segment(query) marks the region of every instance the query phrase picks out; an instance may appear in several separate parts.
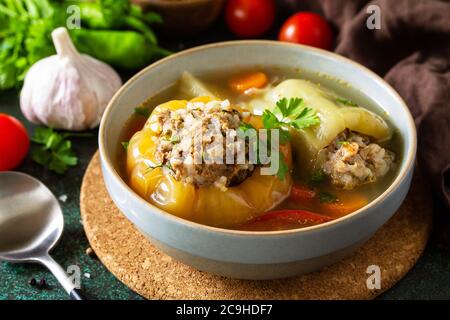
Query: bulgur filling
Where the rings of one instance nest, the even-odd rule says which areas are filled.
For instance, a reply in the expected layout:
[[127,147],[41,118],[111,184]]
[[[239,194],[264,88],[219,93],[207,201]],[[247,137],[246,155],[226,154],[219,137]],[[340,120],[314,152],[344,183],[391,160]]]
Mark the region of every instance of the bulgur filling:
[[374,182],[379,178],[385,175],[394,165],[395,155],[392,151],[386,149],[375,143],[371,143],[369,137],[347,130],[338,136],[328,148],[328,159],[323,166],[324,172],[330,176],[332,182],[336,187],[349,190],[366,183]]
[[[175,179],[199,186],[213,185],[223,190],[229,186],[239,184],[253,172],[255,165],[248,163],[248,143],[242,139],[236,139],[238,129],[244,116],[241,112],[232,107],[227,99],[223,101],[211,101],[207,103],[199,102],[188,102],[186,109],[165,110],[155,118],[162,130],[155,141],[157,146],[155,157],[161,165],[170,168],[169,172],[173,175]],[[245,163],[239,164],[233,155],[233,161],[227,161],[227,152],[231,152],[236,155],[243,151],[246,155]]]

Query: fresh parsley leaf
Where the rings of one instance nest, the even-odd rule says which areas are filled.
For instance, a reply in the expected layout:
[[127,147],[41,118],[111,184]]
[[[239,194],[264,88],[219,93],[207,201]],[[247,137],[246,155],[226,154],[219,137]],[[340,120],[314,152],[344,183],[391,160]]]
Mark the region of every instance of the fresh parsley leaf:
[[49,163],[51,157],[51,153],[47,152],[45,149],[41,148],[33,148],[31,152],[31,154],[32,160],[39,164],[44,166],[48,163]]
[[264,111],[263,116],[263,124],[266,129],[279,128],[288,129],[286,128],[303,129],[319,124],[320,120],[315,110],[304,106],[304,101],[300,98],[292,98],[288,99],[284,98],[277,102],[274,112],[267,110]]
[[278,119],[276,115],[269,110],[265,109],[262,116],[263,125],[265,129],[273,129],[278,128],[281,126],[281,122]]
[[126,150],[124,151],[127,151],[129,145],[129,141],[125,141],[121,142],[122,147]]
[[248,123],[242,122],[241,122],[238,128],[238,130],[244,132],[244,133],[246,132],[250,129],[252,129],[256,131],[257,130],[253,127],[254,126]]
[[246,123],[242,122],[236,131],[238,137],[243,139],[248,137],[249,140],[256,138],[257,142],[256,145],[252,146],[256,148],[259,141],[258,132],[251,124]]
[[354,102],[350,100],[343,98],[338,98],[337,97],[336,102],[341,104],[347,106],[357,107],[359,105]]
[[137,107],[134,109],[134,113],[137,115],[148,118],[149,117],[151,113],[149,109],[141,106],[142,107]]
[[181,141],[180,137],[174,135],[174,136],[171,137],[169,141],[173,144],[176,144],[181,142]]
[[320,123],[320,119],[318,117],[316,113],[313,109],[305,107],[299,113],[294,120],[292,120],[289,124],[293,127],[297,129],[302,129],[319,124]]
[[38,145],[32,149],[31,158],[37,163],[59,174],[65,173],[69,167],[77,165],[78,159],[72,149],[72,144],[70,140],[67,140],[68,137],[83,137],[90,136],[90,134],[66,133],[58,133],[51,128],[43,127],[37,127],[31,140]]
[[300,113],[304,105],[303,99],[296,97],[297,98],[293,98],[287,99],[288,98],[283,98],[276,103],[275,112],[281,114],[282,117],[285,118],[289,117],[294,118]]
[[[269,110],[265,110],[262,117],[263,123],[265,129],[278,129],[279,133],[280,143],[283,144],[290,140],[291,136],[288,130],[283,128],[284,123],[278,120],[277,116]],[[268,139],[270,138],[269,136]]]
[[310,180],[311,184],[316,185],[321,183],[326,179],[326,175],[323,169],[319,169],[319,170],[314,171],[312,175]]
[[[303,129],[320,123],[320,120],[315,111],[311,108],[305,107],[303,99],[297,97],[288,99],[286,98],[281,99],[277,102],[273,112],[269,110],[264,110],[262,117],[263,125],[265,129],[278,129],[279,131],[280,143],[283,144],[290,140],[291,136],[289,130],[290,128],[297,129]],[[280,152],[279,170],[277,174],[279,179],[284,180],[284,178],[289,169],[282,154]],[[270,142],[270,130],[267,138]]]
[[165,167],[171,171],[174,172],[174,171],[170,163],[169,162],[166,164],[161,164],[153,166],[149,166],[146,173],[147,173],[155,169],[159,168],[163,168]]
[[282,144],[284,144],[291,140],[291,136],[289,131],[287,130],[279,129],[279,137],[280,141],[278,141]]
[[283,182],[285,178],[287,173],[289,172],[289,168],[287,164],[283,154],[280,151],[279,160],[280,158],[279,164],[279,168],[277,174],[278,179],[282,180]]
[[338,198],[334,195],[330,193],[326,192],[321,192],[319,195],[319,199],[321,203],[333,203],[338,201]]

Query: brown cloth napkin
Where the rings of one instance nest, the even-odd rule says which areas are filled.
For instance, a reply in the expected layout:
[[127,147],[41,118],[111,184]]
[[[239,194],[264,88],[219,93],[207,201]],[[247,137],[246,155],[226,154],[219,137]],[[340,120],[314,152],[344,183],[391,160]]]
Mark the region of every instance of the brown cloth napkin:
[[[419,166],[436,193],[440,196],[446,206],[450,209],[450,2],[433,0],[380,0],[376,1],[358,0],[288,0],[283,3],[291,10],[308,10],[322,14],[335,28],[336,37],[335,51],[366,66],[380,75],[399,92],[411,110],[418,130],[418,160]],[[370,13],[366,12],[368,5],[376,5],[380,8],[381,28],[371,30],[365,25]]]

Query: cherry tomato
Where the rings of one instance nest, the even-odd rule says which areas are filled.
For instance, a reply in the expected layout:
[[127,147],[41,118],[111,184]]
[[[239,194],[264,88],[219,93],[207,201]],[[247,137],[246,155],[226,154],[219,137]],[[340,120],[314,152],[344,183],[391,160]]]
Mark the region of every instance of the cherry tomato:
[[324,49],[331,50],[333,43],[333,33],[327,21],[321,16],[317,14],[308,12],[301,12],[295,14],[286,20],[281,29],[279,35],[279,40],[282,41],[297,43],[311,46]]
[[255,37],[263,34],[271,28],[275,18],[275,4],[273,0],[228,0],[225,13],[226,22],[230,30],[236,35],[240,37]]
[[11,116],[0,113],[0,171],[5,171],[13,169],[21,163],[28,151],[30,143],[26,129],[17,119]]

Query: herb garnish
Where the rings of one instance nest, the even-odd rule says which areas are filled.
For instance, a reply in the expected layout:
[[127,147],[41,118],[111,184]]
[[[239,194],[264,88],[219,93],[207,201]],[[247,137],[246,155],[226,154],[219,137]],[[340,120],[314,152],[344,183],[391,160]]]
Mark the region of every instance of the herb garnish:
[[276,103],[276,107],[274,112],[277,116],[281,115],[282,117],[280,121],[282,124],[287,125],[296,129],[303,129],[320,123],[320,120],[315,111],[311,108],[305,107],[303,99],[299,98],[291,98],[289,99],[283,98]]
[[148,118],[149,117],[151,113],[149,109],[145,107],[141,106],[142,107],[137,107],[134,109],[134,113],[137,115]]
[[319,199],[321,203],[334,203],[338,201],[338,198],[334,195],[330,193],[326,192],[321,192],[319,195]]
[[244,133],[248,131],[250,129],[256,130],[255,129],[252,125],[248,123],[242,123],[244,122],[240,123],[239,128],[238,126],[238,130]]
[[285,160],[283,153],[280,152],[279,155],[279,166],[277,174],[278,179],[282,181],[284,181],[284,179],[286,175],[289,171],[289,168]]
[[336,145],[340,147],[345,145],[348,144],[348,141],[342,140],[340,140],[336,142]]
[[[312,109],[304,106],[304,101],[300,98],[283,98],[277,102],[273,112],[267,109],[263,112],[262,119],[264,129],[279,129],[280,144],[285,143],[291,139],[289,129],[293,129],[300,130],[320,123],[320,120],[316,112]],[[289,170],[283,155],[280,151],[279,160],[279,167],[277,175],[280,180],[284,180],[285,176]],[[237,132],[245,133],[251,128],[256,135],[256,129],[251,124],[245,123],[241,123]],[[267,133],[266,141],[257,140],[258,144],[257,148],[261,146],[271,149],[270,144],[271,139],[270,134],[270,130]]]
[[174,172],[174,171],[170,163],[166,163],[168,164],[161,164],[153,166],[148,166],[148,169],[146,173],[147,173],[155,169],[160,168],[164,168],[164,167],[168,169],[173,172]]
[[343,98],[338,98],[337,97],[336,102],[344,105],[347,106],[357,107],[359,105],[354,102],[350,100]]
[[121,142],[122,147],[126,150],[124,151],[127,151],[129,145],[129,141],[125,141]]
[[326,174],[323,169],[319,169],[315,171],[314,171],[311,177],[310,182],[311,185],[315,186],[323,182],[326,178]]
[[72,142],[66,138],[73,137],[88,137],[92,135],[89,133],[58,133],[51,128],[43,127],[36,128],[33,137],[30,139],[35,143],[41,145],[32,149],[31,156],[34,162],[42,165],[50,170],[62,175],[67,171],[68,167],[77,165],[78,159],[72,149]]
[[[303,99],[295,97],[297,98],[283,98],[276,103],[276,106],[273,112],[269,110],[265,110],[262,116],[263,125],[265,129],[279,129],[280,143],[284,143],[290,140],[290,136],[289,129],[295,129],[300,130],[319,124],[320,120],[315,111],[311,108],[305,106]],[[280,158],[279,169],[277,175],[280,180],[284,180],[285,175],[289,170],[282,153],[280,151]]]

